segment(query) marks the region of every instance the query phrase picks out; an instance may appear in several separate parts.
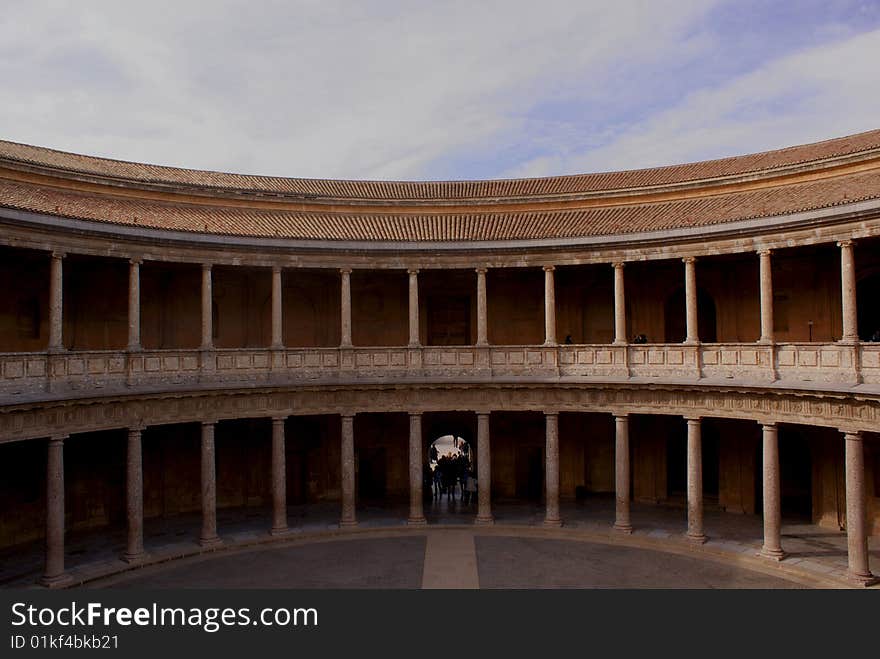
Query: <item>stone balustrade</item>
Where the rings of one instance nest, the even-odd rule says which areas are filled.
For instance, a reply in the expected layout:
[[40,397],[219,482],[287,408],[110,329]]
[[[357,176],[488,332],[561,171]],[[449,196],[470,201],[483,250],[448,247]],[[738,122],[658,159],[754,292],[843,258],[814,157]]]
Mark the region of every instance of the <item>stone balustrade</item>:
[[458,379],[563,378],[710,381],[725,380],[745,384],[780,383],[791,386],[806,385],[880,384],[880,344],[775,344],[689,344],[518,346],[297,348],[283,349],[148,350],[135,352],[105,351],[83,351],[52,353],[0,353],[0,395],[10,404],[20,397],[144,389],[149,390],[183,387],[244,385],[256,383],[284,386],[313,382],[343,383],[377,379],[430,380]]

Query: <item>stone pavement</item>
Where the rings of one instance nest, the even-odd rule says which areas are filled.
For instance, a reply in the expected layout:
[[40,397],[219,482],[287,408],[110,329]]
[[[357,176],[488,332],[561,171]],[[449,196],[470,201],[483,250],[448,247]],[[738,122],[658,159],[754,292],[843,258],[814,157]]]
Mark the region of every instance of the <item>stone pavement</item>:
[[[161,570],[173,569],[166,561],[188,557],[184,563],[200,560],[211,563],[224,556],[257,549],[268,557],[278,547],[363,539],[371,542],[381,536],[418,541],[405,550],[396,544],[389,557],[399,551],[420,553],[418,577],[410,570],[405,578],[383,570],[382,554],[371,557],[374,568],[366,569],[359,580],[350,572],[310,583],[334,588],[344,583],[357,587],[383,584],[387,587],[503,587],[528,587],[586,585],[604,587],[640,584],[662,588],[660,576],[670,571],[661,560],[680,555],[692,564],[712,563],[812,586],[846,587],[846,533],[792,520],[783,524],[783,545],[789,556],[781,564],[755,557],[761,545],[761,517],[706,510],[705,527],[710,539],[705,545],[693,546],[683,540],[687,514],[683,508],[632,504],[633,535],[627,537],[611,531],[614,514],[613,497],[600,497],[562,505],[563,529],[554,530],[542,528],[543,506],[536,504],[494,502],[495,527],[472,527],[476,507],[443,501],[426,504],[427,528],[413,529],[406,527],[407,505],[359,507],[359,526],[354,530],[338,529],[338,503],[290,507],[291,534],[280,538],[267,535],[271,513],[260,509],[223,510],[218,513],[218,528],[224,543],[216,557],[196,544],[200,524],[198,514],[146,521],[145,540],[149,564],[166,563]],[[125,529],[101,529],[67,534],[66,563],[75,583],[86,583],[125,570],[151,571],[160,569],[126,564],[117,559],[125,547]],[[0,587],[34,587],[43,568],[42,542],[0,551]],[[572,543],[534,545],[533,540],[575,540],[584,548],[611,545],[620,556],[627,555],[639,565],[656,566],[646,572],[635,569],[633,581],[603,552],[591,549],[587,552],[605,571],[596,572],[571,564]],[[503,556],[507,552],[543,555],[542,563],[569,567],[556,572],[520,572],[508,578],[494,570],[491,556]],[[682,581],[692,586],[749,583],[749,579],[715,573],[701,580],[701,570],[691,571],[695,578]],[[880,572],[880,538],[871,538],[872,570]],[[457,570],[453,583],[447,565],[453,556],[455,566],[474,565]],[[497,536],[518,539],[497,547],[491,544]],[[652,560],[628,550],[647,550]],[[537,565],[533,559],[523,559],[519,565]],[[319,572],[320,563],[313,563],[315,575]],[[334,564],[343,565],[342,556]],[[607,576],[621,575],[617,581]]]

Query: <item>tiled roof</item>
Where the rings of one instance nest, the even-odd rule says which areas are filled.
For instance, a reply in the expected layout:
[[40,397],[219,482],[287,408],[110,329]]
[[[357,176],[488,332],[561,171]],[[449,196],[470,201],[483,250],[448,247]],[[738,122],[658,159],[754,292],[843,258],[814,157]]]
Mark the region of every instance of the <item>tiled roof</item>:
[[408,182],[404,181],[366,181],[311,179],[255,176],[183,169],[113,160],[75,154],[0,140],[0,165],[33,167],[52,170],[55,175],[74,175],[112,179],[134,185],[158,185],[255,194],[289,195],[299,197],[358,200],[474,200],[574,194],[668,185],[728,177],[745,176],[880,149],[880,129],[868,132],[811,144],[754,154],[688,164],[637,170],[543,178],[497,180]]
[[458,241],[584,237],[702,226],[814,209],[880,197],[880,170],[874,170],[805,182],[668,201],[561,210],[486,212],[419,213],[416,206],[399,213],[335,212],[261,209],[169,202],[71,190],[0,179],[0,206],[67,217],[133,226],[237,236],[284,237],[309,240],[416,241]]

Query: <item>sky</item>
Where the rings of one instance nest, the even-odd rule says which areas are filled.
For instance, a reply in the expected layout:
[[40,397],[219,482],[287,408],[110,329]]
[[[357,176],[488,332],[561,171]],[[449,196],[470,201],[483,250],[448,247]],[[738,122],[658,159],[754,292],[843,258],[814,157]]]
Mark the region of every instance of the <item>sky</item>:
[[586,0],[359,0],[198,0],[104,1],[2,0],[0,19],[0,138],[94,155],[191,168],[294,177],[377,179],[459,179],[545,176],[665,165],[772,149],[880,128],[880,0],[673,0],[594,2]]

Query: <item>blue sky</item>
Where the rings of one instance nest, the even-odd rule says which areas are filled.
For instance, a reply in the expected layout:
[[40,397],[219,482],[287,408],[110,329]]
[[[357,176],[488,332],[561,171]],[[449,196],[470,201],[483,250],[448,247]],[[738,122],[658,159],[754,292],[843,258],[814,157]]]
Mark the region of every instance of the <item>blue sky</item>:
[[589,2],[585,0],[497,1],[406,1],[337,2],[333,0],[142,2],[4,0],[0,26],[0,138],[110,157],[197,168],[276,175],[339,178],[442,179],[538,176],[662,165],[782,147],[880,127],[880,0],[715,1],[703,0]]

